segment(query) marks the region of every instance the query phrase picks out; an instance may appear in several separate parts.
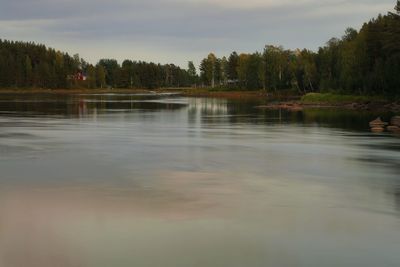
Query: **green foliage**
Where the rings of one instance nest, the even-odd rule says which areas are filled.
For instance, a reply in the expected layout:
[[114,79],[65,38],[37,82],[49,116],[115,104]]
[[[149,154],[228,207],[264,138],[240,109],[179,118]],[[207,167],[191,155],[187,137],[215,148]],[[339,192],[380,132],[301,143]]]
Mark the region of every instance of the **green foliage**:
[[284,78],[284,74],[285,70],[288,66],[289,61],[288,59],[288,55],[287,51],[284,51],[283,47],[279,46],[280,47],[270,45],[266,45],[263,56],[265,61],[266,66],[265,71],[265,80],[268,87],[273,90],[278,90],[287,88],[285,84],[286,82]]
[[120,72],[119,71],[120,67],[116,59],[101,59],[98,64],[102,66],[104,68],[106,75],[105,74],[106,82],[107,84],[112,87],[117,87],[117,82],[120,77],[119,76]]
[[[171,87],[185,87],[197,82],[197,75],[194,68],[191,73],[172,64],[163,65],[152,63],[141,62],[126,60],[120,66],[116,59],[102,59],[94,66],[81,59],[78,54],[72,56],[41,45],[37,45],[33,43],[17,42],[8,41],[0,39],[0,87],[53,88],[67,88],[72,87],[95,88],[115,87],[118,88],[148,88]],[[86,80],[77,79],[77,74],[81,74],[87,78]]]
[[247,78],[249,63],[249,58],[250,56],[251,55],[242,53],[242,54],[239,55],[239,57],[237,69],[238,79],[239,83],[242,88],[247,88]]
[[[400,0],[395,7],[396,13],[389,12],[385,17],[381,15],[364,24],[359,32],[352,28],[348,28],[341,39],[333,38],[316,53],[305,49],[292,51],[286,50],[279,46],[266,45],[262,56],[258,53],[238,55],[235,51],[229,57],[225,69],[228,81],[227,87],[236,87],[240,89],[259,89],[264,88],[275,91],[279,91],[293,88],[304,94],[311,92],[334,92],[342,94],[375,95],[382,95],[395,97],[400,95]],[[208,58],[202,61],[201,69],[205,85],[209,85],[219,69],[218,64],[216,69]],[[212,61],[219,62],[219,58]]]
[[333,104],[338,103],[349,103],[358,102],[379,101],[384,101],[387,99],[381,96],[371,96],[349,95],[344,95],[329,93],[308,93],[301,98],[301,102],[306,103],[313,104],[320,103],[329,103]]
[[216,79],[220,77],[218,77],[220,72],[221,72],[220,67],[221,67],[217,60],[216,56],[212,53],[211,53],[206,57],[208,58],[203,59],[200,65],[200,73],[201,71],[200,77],[203,83],[208,86],[215,87]]
[[228,79],[233,83],[235,83],[237,81],[238,77],[238,73],[237,73],[239,58],[238,54],[235,52],[233,52],[229,57],[227,62],[226,69],[227,79]]
[[93,65],[89,65],[87,68],[87,84],[88,88],[95,88],[97,87],[96,76],[96,69]]
[[[338,94],[357,95],[383,95],[393,97],[400,97],[400,0],[398,0],[394,11],[384,16],[380,15],[364,24],[359,31],[352,28],[347,28],[341,39],[333,38],[322,47],[316,53],[305,49],[292,51],[279,46],[267,45],[262,53],[240,54],[234,52],[227,58],[217,58],[212,52],[200,63],[200,78],[192,61],[188,63],[188,71],[172,64],[164,65],[139,61],[124,60],[121,66],[116,59],[102,59],[94,66],[81,59],[78,54],[72,56],[41,45],[30,43],[5,41],[0,39],[0,87],[24,87],[67,88],[73,86],[95,88],[95,87],[138,88],[180,87],[194,86],[200,81],[203,86],[244,89],[267,89],[275,91],[294,89],[303,94],[311,92],[334,92]],[[78,72],[88,77],[86,81],[78,81],[75,77]]]
[[0,87],[23,87],[30,88],[34,87],[51,88],[66,88],[70,85],[66,76],[77,73],[78,67],[75,63],[74,59],[67,54],[47,48],[43,45],[37,45],[33,43],[17,42],[9,41],[0,39]]
[[187,74],[188,74],[191,85],[195,85],[197,82],[197,73],[196,68],[193,62],[194,61],[189,61],[188,63],[188,67]]
[[103,66],[99,64],[97,64],[96,67],[96,86],[99,88],[101,88],[105,87],[106,83],[106,77],[105,70]]
[[259,72],[261,69],[262,64],[261,66],[263,60],[261,55],[258,53],[254,53],[256,54],[252,54],[248,57],[248,61],[246,71],[247,72],[246,77],[246,88],[251,89],[249,90],[254,90],[258,89],[262,87],[261,82],[259,78]]

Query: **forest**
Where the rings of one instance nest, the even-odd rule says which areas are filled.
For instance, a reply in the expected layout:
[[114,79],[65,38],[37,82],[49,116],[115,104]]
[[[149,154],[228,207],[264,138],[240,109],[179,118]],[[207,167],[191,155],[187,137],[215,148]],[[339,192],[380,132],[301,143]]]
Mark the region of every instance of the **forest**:
[[377,17],[364,24],[359,31],[349,27],[341,38],[333,38],[315,52],[307,49],[287,50],[280,46],[266,45],[262,52],[242,53],[233,52],[227,57],[219,58],[212,53],[202,60],[197,74],[195,65],[190,60],[187,70],[173,64],[164,65],[139,61],[125,60],[120,65],[116,59],[102,59],[95,65],[90,64],[76,54],[72,56],[42,45],[31,43],[0,40],[0,88],[154,88],[177,87],[217,87],[232,90],[257,90],[261,89],[273,91],[291,89],[297,90],[301,94],[312,92],[332,92],[344,94],[400,96],[400,1],[398,0],[394,11]]
[[102,59],[95,65],[89,64],[77,54],[72,56],[42,45],[31,43],[0,40],[0,88],[51,88],[49,89],[66,88],[150,88],[173,87],[188,87],[195,83],[194,75],[191,76],[189,72],[173,64],[168,64],[164,65],[139,61],[124,60],[121,65],[114,59]]
[[229,57],[218,58],[212,53],[202,60],[200,67],[200,79],[202,83],[212,87],[223,87],[245,89],[266,89],[274,91],[285,89],[296,89],[299,93],[316,92],[333,92],[343,94],[352,94],[385,95],[389,96],[400,95],[400,1],[396,1],[395,12],[390,12],[384,16],[380,15],[364,24],[359,31],[349,27],[340,39],[332,38],[316,52],[305,49],[292,51],[279,46],[267,45],[262,53],[258,52],[250,54],[232,52]]

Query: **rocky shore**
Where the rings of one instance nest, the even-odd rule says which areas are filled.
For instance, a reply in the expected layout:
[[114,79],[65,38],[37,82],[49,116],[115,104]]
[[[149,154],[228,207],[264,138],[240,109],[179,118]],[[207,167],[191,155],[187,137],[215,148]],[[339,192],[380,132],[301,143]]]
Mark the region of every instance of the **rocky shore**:
[[393,133],[400,134],[400,116],[394,116],[393,118],[392,116],[390,123],[382,121],[383,120],[379,117],[376,119],[370,122],[369,124],[371,128],[371,131],[376,132],[383,132],[386,130]]

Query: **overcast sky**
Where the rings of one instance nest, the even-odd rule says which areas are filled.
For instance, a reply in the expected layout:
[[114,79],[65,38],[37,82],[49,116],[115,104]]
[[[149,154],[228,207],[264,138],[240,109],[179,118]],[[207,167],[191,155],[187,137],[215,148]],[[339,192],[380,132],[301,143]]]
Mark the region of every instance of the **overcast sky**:
[[262,51],[265,44],[282,44],[286,49],[307,48],[315,50],[332,37],[340,37],[348,26],[359,29],[363,23],[378,14],[393,10],[395,0],[213,0],[32,0],[0,0],[0,38],[6,39],[38,42],[72,54],[77,53],[91,63],[95,63],[101,58],[115,58],[120,61],[126,58],[164,63],[176,63],[186,68],[187,60],[193,60],[196,64],[211,51],[219,56],[228,55],[233,51],[246,52]]

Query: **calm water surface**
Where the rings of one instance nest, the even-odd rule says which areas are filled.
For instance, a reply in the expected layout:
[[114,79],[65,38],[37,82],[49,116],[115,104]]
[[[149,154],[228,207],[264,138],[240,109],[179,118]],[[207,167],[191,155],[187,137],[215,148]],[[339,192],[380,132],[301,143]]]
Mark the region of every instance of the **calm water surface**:
[[0,95],[0,267],[86,266],[91,267],[121,266],[190,267],[347,266],[400,267],[400,138],[387,134],[373,134],[368,131],[368,121],[379,115],[359,112],[309,110],[302,112],[267,111],[253,108],[261,103],[241,103],[220,99],[187,98],[171,95],[108,95]]

